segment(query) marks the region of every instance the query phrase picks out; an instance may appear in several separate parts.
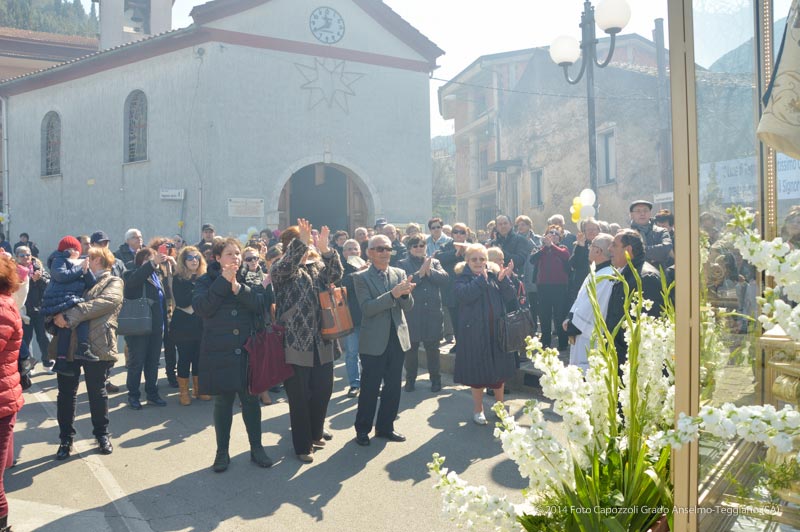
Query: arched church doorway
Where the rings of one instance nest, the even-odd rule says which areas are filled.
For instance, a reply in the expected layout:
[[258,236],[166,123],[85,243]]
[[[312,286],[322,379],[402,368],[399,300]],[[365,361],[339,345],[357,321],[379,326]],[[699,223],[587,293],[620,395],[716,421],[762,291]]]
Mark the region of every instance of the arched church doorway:
[[279,203],[280,227],[284,228],[294,224],[298,218],[306,218],[317,228],[327,225],[333,231],[345,228],[351,235],[357,226],[367,226],[374,209],[370,195],[357,175],[347,168],[339,165],[316,163],[302,168],[293,174],[282,190]]

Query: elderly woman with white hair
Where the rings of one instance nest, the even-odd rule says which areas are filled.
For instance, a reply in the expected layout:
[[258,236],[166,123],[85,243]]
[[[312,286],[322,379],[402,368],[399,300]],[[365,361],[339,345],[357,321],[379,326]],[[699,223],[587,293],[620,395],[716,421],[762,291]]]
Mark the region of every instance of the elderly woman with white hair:
[[[580,288],[575,301],[562,325],[570,340],[570,364],[575,365],[584,370],[589,369],[588,354],[593,345],[593,334],[595,323],[595,317],[588,291],[589,278],[587,277]],[[614,280],[602,277],[613,275],[613,268],[611,264],[611,247],[614,237],[606,233],[598,233],[589,245],[588,258],[595,267],[597,301],[600,307],[601,315],[605,316]]]
[[456,276],[454,292],[459,309],[456,327],[459,346],[456,355],[454,375],[454,382],[471,387],[473,402],[473,421],[480,425],[488,424],[483,409],[483,388],[493,389],[498,402],[504,401],[504,383],[516,372],[516,361],[513,353],[502,352],[497,336],[498,332],[496,324],[504,316],[506,304],[516,298],[517,292],[511,278],[514,266],[513,259],[504,269],[488,260],[487,249],[481,244],[472,244],[465,248],[465,261],[455,267]]

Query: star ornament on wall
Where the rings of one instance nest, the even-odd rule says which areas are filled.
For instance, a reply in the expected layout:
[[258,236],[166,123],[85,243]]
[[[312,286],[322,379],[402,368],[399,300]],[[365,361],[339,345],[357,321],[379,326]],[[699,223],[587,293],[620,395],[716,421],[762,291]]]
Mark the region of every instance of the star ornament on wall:
[[306,82],[301,85],[301,89],[309,91],[309,111],[324,102],[331,108],[335,105],[345,112],[349,114],[348,96],[355,96],[352,85],[362,78],[365,74],[345,71],[345,61],[339,61],[316,58],[313,67],[296,63],[294,64]]

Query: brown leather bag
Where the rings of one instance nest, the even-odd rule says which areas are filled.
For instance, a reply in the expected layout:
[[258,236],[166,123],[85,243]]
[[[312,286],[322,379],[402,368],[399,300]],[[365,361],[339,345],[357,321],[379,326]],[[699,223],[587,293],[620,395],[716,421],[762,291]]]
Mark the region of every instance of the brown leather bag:
[[319,296],[321,308],[321,335],[324,340],[331,340],[340,338],[348,335],[352,333],[354,329],[352,318],[348,307],[347,292],[346,288],[335,287],[333,284],[326,291],[320,291]]

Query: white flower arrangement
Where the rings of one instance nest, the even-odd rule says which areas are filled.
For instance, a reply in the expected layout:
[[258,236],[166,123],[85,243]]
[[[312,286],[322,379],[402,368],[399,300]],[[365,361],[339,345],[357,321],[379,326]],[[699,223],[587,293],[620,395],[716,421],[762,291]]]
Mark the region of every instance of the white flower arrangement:
[[[522,477],[529,481],[519,504],[491,495],[484,486],[473,487],[443,466],[444,458],[436,454],[429,468],[443,497],[445,514],[460,526],[500,531],[517,530],[648,530],[659,518],[672,518],[672,485],[668,467],[671,450],[697,439],[702,430],[724,439],[740,438],[765,445],[782,453],[794,452],[793,439],[800,434],[800,413],[788,406],[778,410],[771,406],[704,406],[696,416],[679,415],[676,422],[674,408],[674,363],[675,343],[674,312],[668,302],[662,317],[654,318],[643,313],[649,303],[633,296],[642,291],[639,278],[636,286],[631,287],[626,298],[627,318],[619,325],[629,347],[628,360],[618,368],[613,339],[618,330],[608,331],[595,300],[595,329],[586,374],[576,367],[564,366],[555,349],[543,348],[537,338],[528,338],[528,355],[542,374],[539,381],[544,395],[553,401],[552,410],[560,415],[568,443],[564,447],[547,426],[540,406],[531,400],[523,411],[531,421],[529,428],[519,425],[498,402],[493,409],[501,419],[495,431],[505,454],[515,462]],[[665,517],[632,512],[624,510],[643,507],[664,509]],[[589,296],[594,298],[596,282],[593,270],[589,282]],[[776,246],[784,258],[793,254],[782,246]],[[710,325],[717,320],[713,313],[706,317]],[[730,353],[720,354],[720,364],[727,360]],[[800,452],[790,458],[800,464]],[[625,282],[621,275],[615,274],[617,282]],[[763,259],[772,268],[775,261]],[[753,254],[766,254],[761,248]]]

